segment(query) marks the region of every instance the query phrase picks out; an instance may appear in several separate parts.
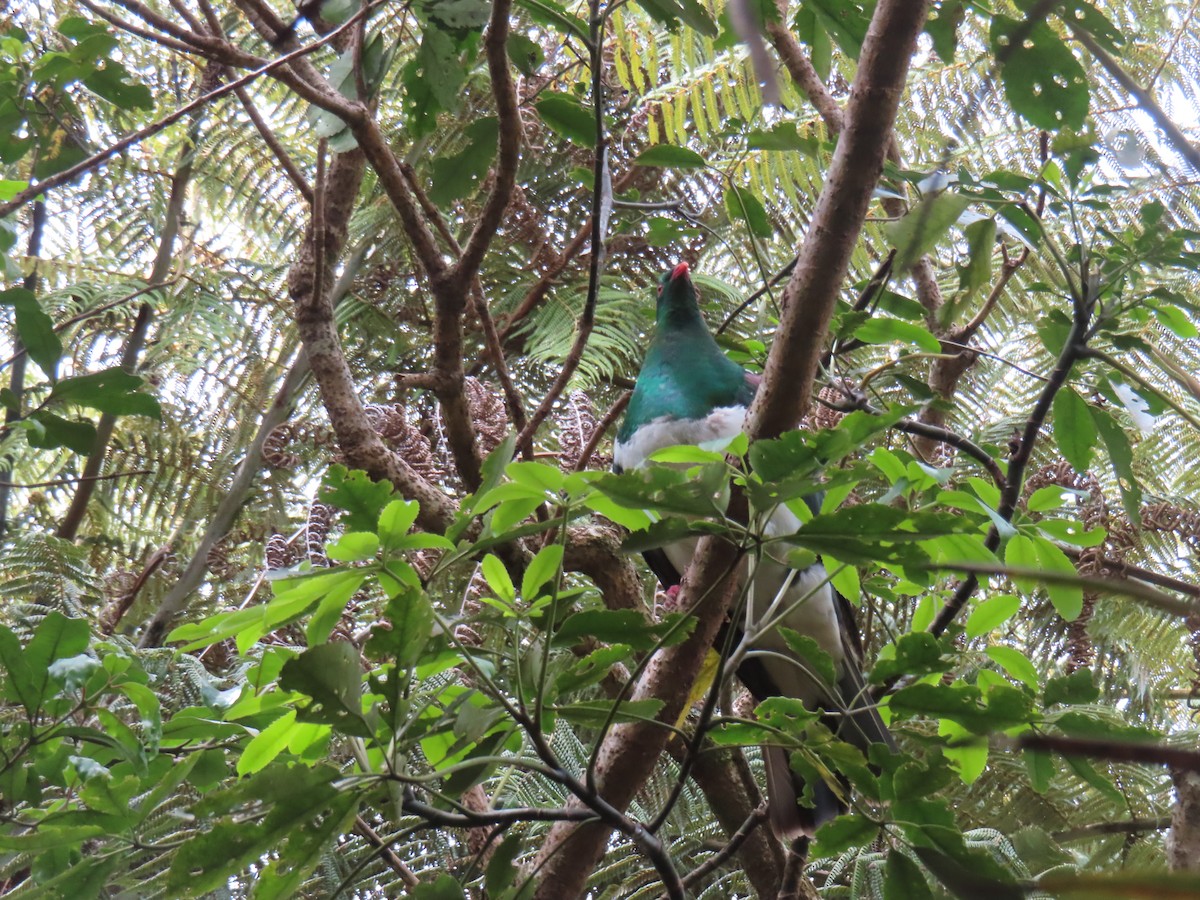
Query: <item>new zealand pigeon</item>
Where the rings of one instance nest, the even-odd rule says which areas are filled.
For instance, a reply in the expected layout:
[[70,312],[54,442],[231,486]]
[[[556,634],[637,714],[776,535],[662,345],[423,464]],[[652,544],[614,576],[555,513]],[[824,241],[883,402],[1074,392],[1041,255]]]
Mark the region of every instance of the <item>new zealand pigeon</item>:
[[[687,263],[680,263],[662,277],[658,292],[656,333],[643,362],[614,450],[614,467],[618,472],[642,467],[649,455],[667,446],[697,444],[738,435],[760,379],[724,356],[701,316]],[[795,655],[775,629],[764,633],[737,671],[739,678],[758,702],[777,695],[800,699],[808,708],[824,710],[826,723],[840,738],[864,749],[873,742],[895,746],[864,688],[861,671],[861,642],[849,603],[831,587],[821,562],[797,573],[769,554],[758,563],[747,597],[752,621],[790,608],[781,624],[815,640],[834,661],[839,676],[836,685],[824,684],[810,674],[810,668]],[[813,807],[797,805],[805,784],[791,769],[784,749],[764,746],[770,817],[775,832],[791,846],[846,809],[844,803],[825,781],[813,785]],[[679,584],[695,550],[696,539],[678,541],[645,554],[650,566],[667,589]],[[780,505],[765,528],[769,538],[799,531],[802,523],[790,510]],[[728,625],[740,639],[745,614],[733,613]],[[811,507],[819,506],[819,498],[805,498]]]

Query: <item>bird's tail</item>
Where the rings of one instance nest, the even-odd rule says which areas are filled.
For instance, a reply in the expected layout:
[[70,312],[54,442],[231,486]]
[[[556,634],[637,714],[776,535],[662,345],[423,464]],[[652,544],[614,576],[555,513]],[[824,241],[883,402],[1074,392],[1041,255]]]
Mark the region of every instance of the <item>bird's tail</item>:
[[844,805],[832,788],[822,780],[813,786],[813,807],[801,806],[798,802],[805,788],[805,780],[791,770],[788,752],[782,747],[770,745],[762,747],[765,765],[769,821],[776,836],[789,848],[797,849],[803,846],[806,840],[812,838],[819,827],[844,811]]

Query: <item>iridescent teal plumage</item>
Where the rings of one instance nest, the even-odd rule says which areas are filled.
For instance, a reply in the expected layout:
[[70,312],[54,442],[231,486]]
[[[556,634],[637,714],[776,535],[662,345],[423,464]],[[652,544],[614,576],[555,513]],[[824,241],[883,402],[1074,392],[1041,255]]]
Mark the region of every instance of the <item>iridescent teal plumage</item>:
[[695,292],[685,263],[662,276],[657,303],[656,333],[649,347],[617,439],[619,443],[627,443],[637,429],[665,416],[682,420],[702,419],[718,407],[748,406],[754,395],[754,385],[742,368],[725,356],[709,331],[699,311]]

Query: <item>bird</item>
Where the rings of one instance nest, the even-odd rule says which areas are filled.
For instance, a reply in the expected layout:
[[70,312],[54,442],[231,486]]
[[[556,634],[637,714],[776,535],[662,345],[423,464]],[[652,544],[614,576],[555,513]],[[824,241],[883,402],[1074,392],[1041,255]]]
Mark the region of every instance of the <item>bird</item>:
[[[731,614],[717,640],[741,640],[743,621],[759,632],[756,624],[787,609],[781,624],[810,638],[834,661],[837,683],[828,685],[812,675],[812,668],[794,654],[776,627],[759,633],[736,673],[757,703],[778,696],[797,698],[810,710],[824,710],[826,723],[839,738],[866,750],[874,742],[895,749],[894,741],[870,700],[863,683],[861,640],[850,603],[832,587],[821,561],[794,573],[777,550],[765,554],[755,567],[747,598],[750,616]],[[656,331],[647,350],[614,445],[614,469],[619,472],[643,468],[656,451],[674,445],[692,445],[733,438],[743,430],[746,415],[762,377],[744,369],[723,353],[702,317],[688,264],[682,261],[662,275],[657,288]],[[812,807],[799,805],[805,782],[791,768],[787,752],[781,746],[764,746],[769,819],[777,836],[798,853],[820,826],[846,810],[844,785],[837,791],[823,780],[812,786]],[[688,538],[643,552],[646,561],[665,589],[676,589],[695,551],[698,538]],[[773,510],[763,535],[776,539],[799,531],[802,521],[784,505]],[[820,496],[804,498],[812,511],[819,509]]]

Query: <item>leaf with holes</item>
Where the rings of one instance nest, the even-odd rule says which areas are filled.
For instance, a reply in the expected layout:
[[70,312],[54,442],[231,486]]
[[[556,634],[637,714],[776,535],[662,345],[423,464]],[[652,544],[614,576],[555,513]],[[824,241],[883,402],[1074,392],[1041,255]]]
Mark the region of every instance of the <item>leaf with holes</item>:
[[1089,108],[1089,92],[1084,69],[1067,46],[1045,22],[1032,23],[997,14],[992,21],[990,40],[995,55],[1001,66],[1001,77],[1008,99],[1014,110],[1036,127],[1049,131],[1057,131],[1062,128],[1080,129],[1084,124]]

